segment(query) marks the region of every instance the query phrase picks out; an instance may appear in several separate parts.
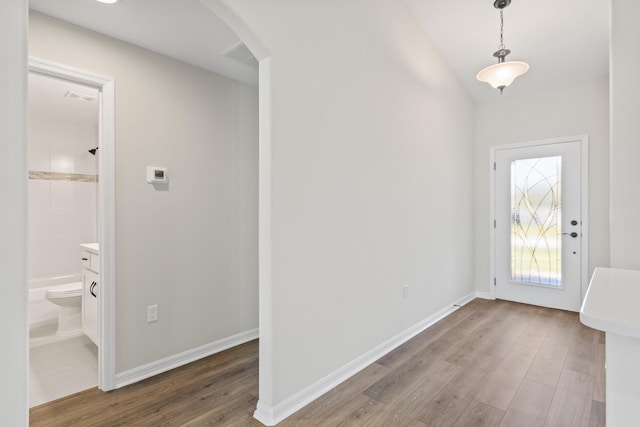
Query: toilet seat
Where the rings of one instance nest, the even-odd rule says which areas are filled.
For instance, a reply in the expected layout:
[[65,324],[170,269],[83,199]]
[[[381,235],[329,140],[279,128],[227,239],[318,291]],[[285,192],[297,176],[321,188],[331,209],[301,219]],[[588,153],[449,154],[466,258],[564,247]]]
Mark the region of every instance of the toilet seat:
[[46,298],[62,298],[78,296],[82,296],[83,287],[81,282],[74,282],[65,284],[53,286],[48,289],[46,293]]

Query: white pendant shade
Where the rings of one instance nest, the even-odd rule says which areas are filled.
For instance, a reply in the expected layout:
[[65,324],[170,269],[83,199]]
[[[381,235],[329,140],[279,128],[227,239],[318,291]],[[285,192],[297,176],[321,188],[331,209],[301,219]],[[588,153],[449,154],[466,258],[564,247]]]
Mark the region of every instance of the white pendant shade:
[[528,63],[517,61],[511,61],[507,62],[501,62],[485,68],[478,73],[476,77],[479,81],[488,83],[494,88],[499,89],[507,87],[518,77],[524,74],[528,71],[529,67]]

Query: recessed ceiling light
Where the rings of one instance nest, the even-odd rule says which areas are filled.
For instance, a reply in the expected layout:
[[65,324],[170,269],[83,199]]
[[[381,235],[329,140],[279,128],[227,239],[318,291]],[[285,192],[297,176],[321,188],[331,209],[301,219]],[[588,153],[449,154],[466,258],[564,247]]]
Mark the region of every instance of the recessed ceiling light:
[[113,4],[119,1],[117,0],[97,0],[98,2],[108,4]]

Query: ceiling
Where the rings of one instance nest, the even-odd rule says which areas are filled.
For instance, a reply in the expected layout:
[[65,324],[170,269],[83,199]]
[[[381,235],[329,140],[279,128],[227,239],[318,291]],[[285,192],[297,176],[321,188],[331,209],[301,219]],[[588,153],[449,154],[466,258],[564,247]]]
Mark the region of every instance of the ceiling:
[[28,100],[30,117],[44,117],[48,120],[82,123],[97,123],[99,118],[99,93],[97,89],[34,73],[29,73],[29,87]]
[[[503,97],[608,76],[609,68],[609,0],[512,0],[511,5],[504,9],[504,40],[506,47],[513,51],[506,59],[529,62],[530,70],[504,90]],[[483,68],[498,61],[491,55],[498,49],[500,23],[498,10],[493,7],[493,0],[406,0],[416,16],[456,76],[476,102],[490,101],[500,97],[499,92],[487,84],[476,81],[475,75]]]
[[257,86],[258,78],[257,63],[244,62],[225,56],[224,53],[241,44],[240,39],[225,23],[197,0],[122,0],[115,4],[105,4],[92,0],[29,0],[30,8],[51,16],[147,49],[248,84]]
[[[30,0],[30,7],[45,14],[70,22],[249,84],[257,85],[257,67],[227,57],[223,54],[241,42],[234,32],[208,9],[195,0],[123,0],[113,5],[107,5],[91,0]],[[569,83],[608,76],[609,16],[609,0],[514,0],[505,11],[505,45],[513,52],[506,60],[522,60],[531,64],[529,72],[515,81],[501,97],[508,97],[535,90],[559,86]],[[500,98],[499,91],[475,80],[476,73],[481,69],[496,62],[492,55],[499,45],[499,13],[493,6],[493,0],[405,0],[461,83],[477,103]]]

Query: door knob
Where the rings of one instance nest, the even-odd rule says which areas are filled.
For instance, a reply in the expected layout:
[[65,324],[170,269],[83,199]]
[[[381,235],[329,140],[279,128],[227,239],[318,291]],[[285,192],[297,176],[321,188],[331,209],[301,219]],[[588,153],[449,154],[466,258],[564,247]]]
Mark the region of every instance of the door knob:
[[574,238],[578,237],[578,233],[576,232],[573,232],[569,233],[561,233],[564,235],[568,235],[572,237],[573,238]]
[[573,226],[574,226],[578,225],[578,221],[577,220],[573,220],[569,223]]

